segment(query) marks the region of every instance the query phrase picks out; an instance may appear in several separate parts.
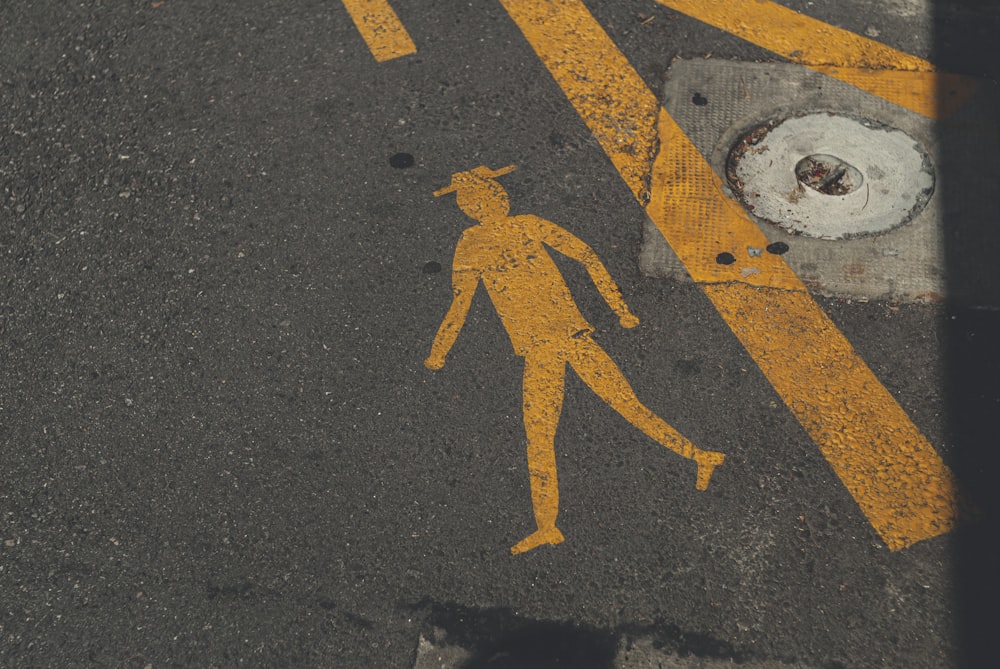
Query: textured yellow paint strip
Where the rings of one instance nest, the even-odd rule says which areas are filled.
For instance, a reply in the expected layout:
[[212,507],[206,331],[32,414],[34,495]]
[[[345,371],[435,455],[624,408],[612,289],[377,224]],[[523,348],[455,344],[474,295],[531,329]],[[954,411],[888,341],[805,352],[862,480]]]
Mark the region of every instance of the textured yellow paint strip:
[[807,292],[760,288],[739,284],[714,284],[702,286],[711,300],[812,439],[890,550],[897,550],[952,530],[957,516],[955,480],[941,458]]
[[416,46],[393,10],[385,0],[343,0],[344,5],[369,48],[376,61],[381,62],[416,53]]
[[[805,291],[804,285],[779,255],[765,253],[750,259],[747,248],[752,247],[763,250],[769,242],[759,227],[749,219],[740,205],[723,194],[720,181],[708,163],[668,113],[661,108],[658,117],[658,136],[655,141],[661,147],[652,168],[651,197],[646,212],[664,235],[694,280],[699,283],[742,282],[754,285]],[[716,256],[725,251],[744,261],[727,265],[717,263]]]
[[937,72],[930,62],[867,38],[825,23],[768,0],[656,0],[661,4],[739,37],[788,59],[859,88],[930,118],[945,118],[956,110],[976,92],[978,86],[973,78]]
[[[748,256],[747,246],[764,247],[767,239],[743,211],[723,194],[718,177],[679,127],[659,105],[642,80],[579,0],[500,0],[587,124],[596,134],[640,202],[646,204],[644,183],[650,182],[647,213],[814,441],[883,540],[894,550],[950,530],[956,517],[954,481],[950,470],[813,299],[779,255]],[[714,258],[726,250],[742,261],[720,266]],[[627,109],[641,115],[629,124],[621,118]],[[655,153],[652,173],[642,158]]]
[[640,202],[646,202],[646,182],[655,147],[656,119],[660,104],[620,51],[614,46],[603,32],[597,34],[591,29],[594,19],[580,2],[553,2],[533,0],[500,0],[530,41],[534,49],[580,114],[627,184]]
[[[747,246],[762,248],[768,241],[740,207],[722,193],[720,179],[665,110],[660,115],[660,148],[651,177],[652,198],[646,211],[789,408],[810,435],[876,531],[892,550],[944,533],[953,527],[957,515],[954,477],[941,458],[780,257],[769,254],[750,258]],[[731,265],[718,265],[714,257],[725,250],[739,259]]]
[[877,70],[836,66],[810,66],[813,70],[837,79],[929,118],[946,119],[957,111],[975,94],[979,87],[974,79],[962,75],[940,72]]

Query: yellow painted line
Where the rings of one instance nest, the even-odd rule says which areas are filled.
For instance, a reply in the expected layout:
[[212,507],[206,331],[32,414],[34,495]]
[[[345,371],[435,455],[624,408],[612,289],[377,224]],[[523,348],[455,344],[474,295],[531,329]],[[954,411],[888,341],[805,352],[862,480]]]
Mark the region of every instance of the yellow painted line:
[[[569,3],[532,0],[500,0],[525,34],[531,33],[529,40],[574,106],[583,117],[591,131],[637,198],[644,202],[649,169],[655,150],[656,117],[660,104],[638,76],[627,76],[633,70],[624,55],[616,49],[606,50],[591,42],[592,35],[578,33],[577,28],[593,20],[586,8],[576,2]],[[540,49],[539,45],[563,45],[574,51],[563,53],[556,48]],[[593,59],[599,57],[610,59],[601,67],[596,67]]]
[[[724,195],[718,177],[579,0],[500,0],[507,11],[603,147],[653,221],[820,450],[880,536],[894,550],[951,530],[956,520],[955,478],[937,453],[814,300],[779,255],[748,256],[747,246],[764,247],[768,240],[740,207]],[[719,265],[714,258],[723,251],[743,260],[730,265]],[[651,168],[645,157],[655,156]]]
[[663,5],[739,37],[785,58],[842,81],[930,118],[946,118],[964,104],[977,90],[978,84],[970,77],[938,72],[932,63],[857,34],[833,26],[768,0],[655,0]]
[[377,62],[381,62],[416,53],[416,46],[395,12],[386,0],[343,0],[344,5]]
[[[665,110],[660,117],[660,150],[653,168],[648,214],[790,409],[806,430],[888,547],[898,549],[951,530],[957,517],[954,476],[930,444],[778,255],[749,258],[747,246],[762,248],[768,243],[762,232],[722,190],[720,179]],[[714,255],[725,250],[742,260],[731,265],[716,264]],[[749,268],[760,272],[744,276]]]

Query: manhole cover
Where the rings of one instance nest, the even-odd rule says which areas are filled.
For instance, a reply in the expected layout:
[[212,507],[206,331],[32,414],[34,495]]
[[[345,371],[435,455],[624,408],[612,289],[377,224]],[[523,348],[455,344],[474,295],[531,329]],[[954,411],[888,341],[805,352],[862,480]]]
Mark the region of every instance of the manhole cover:
[[932,167],[926,152],[917,141],[902,131],[873,121],[829,113],[812,113],[790,118],[773,120],[752,128],[739,139],[729,153],[726,170],[729,183],[744,205],[755,217],[775,224],[793,233],[833,240],[877,234],[907,223],[923,209],[933,193],[935,180]]

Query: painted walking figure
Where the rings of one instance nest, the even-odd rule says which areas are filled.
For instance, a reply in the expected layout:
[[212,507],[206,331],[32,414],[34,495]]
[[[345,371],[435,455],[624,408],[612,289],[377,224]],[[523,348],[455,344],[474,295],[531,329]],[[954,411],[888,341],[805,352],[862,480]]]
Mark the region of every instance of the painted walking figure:
[[438,331],[425,366],[440,370],[465,321],[478,283],[481,279],[518,355],[524,358],[523,389],[523,416],[527,440],[527,455],[536,531],[510,548],[515,555],[545,544],[560,544],[564,538],[556,523],[558,512],[558,489],[554,441],[563,402],[565,371],[567,364],[605,402],[653,440],[697,464],[696,489],[707,490],[714,468],[724,463],[725,454],[700,449],[637,400],[636,395],[616,364],[591,336],[594,329],[581,314],[546,246],[584,265],[604,300],[619,318],[622,328],[633,328],[639,323],[624,301],[617,285],[592,249],[581,240],[553,223],[533,215],[509,216],[509,196],[495,179],[516,169],[513,165],[495,171],[483,166],[453,175],[451,185],[435,192],[435,197],[455,191],[459,208],[478,223],[464,231],[456,246],[452,268],[453,300]]

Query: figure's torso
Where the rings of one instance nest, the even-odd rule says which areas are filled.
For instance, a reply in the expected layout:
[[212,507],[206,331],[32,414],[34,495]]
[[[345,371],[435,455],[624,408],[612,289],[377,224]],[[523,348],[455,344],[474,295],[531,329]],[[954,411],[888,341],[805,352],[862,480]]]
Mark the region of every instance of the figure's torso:
[[[518,354],[525,355],[534,347],[557,345],[582,331],[592,331],[592,327],[582,316],[559,270],[541,239],[541,232],[532,215],[507,218],[503,223],[473,226],[464,233],[459,243],[460,252],[456,256],[456,271],[470,270],[478,272]],[[468,267],[462,268],[457,263],[464,263]]]

